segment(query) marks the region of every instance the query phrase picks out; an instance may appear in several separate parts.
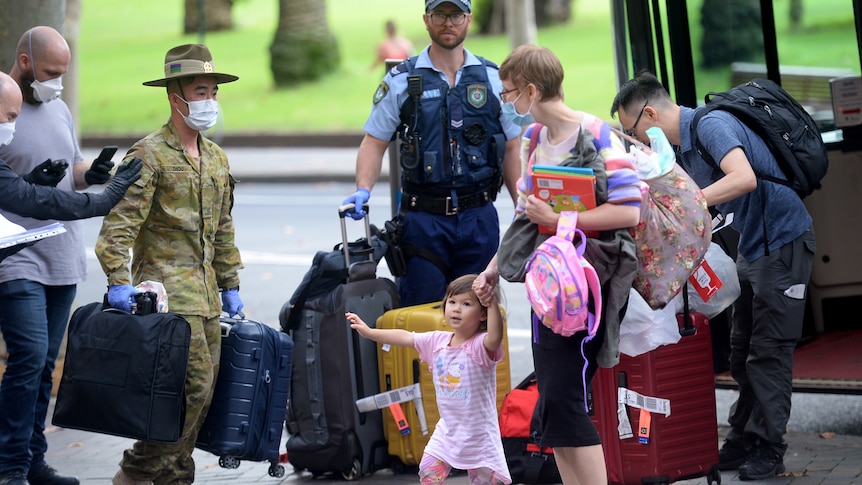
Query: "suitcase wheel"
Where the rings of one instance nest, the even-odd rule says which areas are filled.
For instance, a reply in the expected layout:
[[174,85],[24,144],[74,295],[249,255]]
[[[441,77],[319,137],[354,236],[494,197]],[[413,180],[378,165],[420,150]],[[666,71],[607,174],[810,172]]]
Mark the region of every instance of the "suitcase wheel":
[[710,469],[710,470],[707,476],[707,480],[708,484],[712,485],[713,484],[717,485],[721,485],[721,479],[722,481],[721,473],[716,465]]
[[362,474],[362,468],[361,463],[359,459],[354,458],[351,468],[342,472],[342,476],[345,480],[350,481],[358,480]]
[[285,476],[285,467],[278,463],[272,463],[269,468],[268,473],[271,477],[277,478],[281,478]]
[[219,466],[223,468],[232,469],[237,469],[240,465],[240,460],[235,457],[231,456],[221,456],[219,459]]

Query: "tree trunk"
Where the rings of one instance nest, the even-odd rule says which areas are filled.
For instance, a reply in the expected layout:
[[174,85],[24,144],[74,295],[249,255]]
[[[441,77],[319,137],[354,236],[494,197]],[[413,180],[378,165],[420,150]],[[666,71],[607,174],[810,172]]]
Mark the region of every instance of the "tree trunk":
[[537,32],[534,4],[533,0],[506,0],[506,10],[507,32],[509,32],[510,46],[513,50],[520,45],[531,44],[536,44]]
[[[198,33],[202,35],[206,32],[212,32],[232,29],[232,8],[233,0],[184,0],[185,9],[184,24],[184,33],[189,34]],[[200,5],[203,5],[203,17],[202,19]],[[204,29],[200,29],[203,22]]]
[[701,42],[702,66],[708,69],[726,66],[735,61],[756,61],[763,53],[763,43],[760,6],[758,0],[704,0],[701,10],[701,23],[703,27],[703,36]]
[[34,26],[43,25],[51,26],[61,33],[64,33],[64,24],[66,9],[66,0],[27,0],[25,9],[22,5],[22,0],[0,0],[0,71],[9,72],[13,66],[17,43],[22,34]]
[[802,26],[803,8],[803,4],[802,0],[790,0],[790,7],[789,11],[790,21],[790,27],[792,32],[798,31]]
[[63,77],[63,98],[67,105],[71,113],[73,122],[75,123],[76,132],[80,141],[81,133],[79,129],[78,116],[78,100],[79,56],[78,41],[82,8],[82,0],[66,0],[66,16],[64,24],[64,36],[70,48],[71,54],[71,59],[69,68],[67,72]]
[[279,0],[279,22],[270,48],[272,73],[277,87],[284,87],[318,79],[328,72],[332,72],[340,63],[337,41],[329,30],[326,14],[326,3],[319,0]]

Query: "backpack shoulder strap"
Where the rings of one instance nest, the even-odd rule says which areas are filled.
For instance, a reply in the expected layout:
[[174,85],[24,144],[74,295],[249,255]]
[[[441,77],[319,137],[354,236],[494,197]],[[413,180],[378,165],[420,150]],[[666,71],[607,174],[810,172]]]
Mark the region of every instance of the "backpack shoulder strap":
[[530,137],[530,141],[528,149],[528,161],[533,154],[538,144],[541,130],[543,125],[537,122],[532,125],[531,130]]
[[588,335],[587,339],[592,339],[596,335],[600,324],[602,311],[601,282],[595,269],[587,260],[582,258],[581,261],[588,284],[590,293],[593,297],[594,305],[594,312],[589,312],[588,317]]

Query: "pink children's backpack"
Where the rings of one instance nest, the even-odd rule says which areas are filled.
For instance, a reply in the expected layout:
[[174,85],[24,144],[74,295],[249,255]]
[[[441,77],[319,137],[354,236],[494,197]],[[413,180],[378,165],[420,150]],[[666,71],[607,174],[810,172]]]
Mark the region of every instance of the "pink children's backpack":
[[[535,315],[534,325],[541,323],[556,333],[566,337],[585,329],[589,330],[587,340],[595,336],[600,321],[602,302],[600,281],[595,269],[583,256],[586,245],[586,238],[581,230],[576,228],[578,211],[565,211],[560,213],[556,234],[539,245],[527,263],[525,281],[528,299]],[[594,302],[594,312],[589,312],[588,303],[591,294]],[[577,248],[573,243],[573,238],[576,233],[581,237]]]

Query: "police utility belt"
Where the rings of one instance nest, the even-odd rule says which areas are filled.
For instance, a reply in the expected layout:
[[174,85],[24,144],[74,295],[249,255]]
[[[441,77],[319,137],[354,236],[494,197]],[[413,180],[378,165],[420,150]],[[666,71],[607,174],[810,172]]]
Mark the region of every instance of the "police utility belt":
[[490,191],[485,190],[461,195],[459,193],[455,199],[451,196],[437,196],[416,194],[412,194],[405,192],[402,193],[401,205],[411,211],[421,211],[433,214],[452,216],[473,208],[481,207],[493,200],[492,195]]

